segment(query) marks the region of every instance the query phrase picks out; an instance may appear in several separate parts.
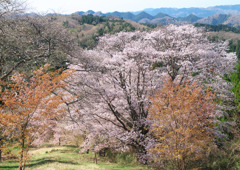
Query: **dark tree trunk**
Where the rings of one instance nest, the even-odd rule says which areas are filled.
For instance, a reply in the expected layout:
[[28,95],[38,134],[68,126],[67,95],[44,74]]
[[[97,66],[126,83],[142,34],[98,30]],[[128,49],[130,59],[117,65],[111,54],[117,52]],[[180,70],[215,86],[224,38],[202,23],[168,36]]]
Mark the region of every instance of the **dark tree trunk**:
[[95,162],[97,165],[97,153],[95,151]]
[[2,149],[0,147],[0,162],[2,162]]
[[23,131],[22,130],[21,139],[21,148],[20,157],[19,170],[24,170],[25,169],[24,166],[24,162],[23,164],[24,160],[24,154],[25,140],[25,136]]
[[59,138],[59,146],[61,146],[61,138]]
[[138,156],[137,160],[140,162],[141,162],[146,165],[148,164],[148,159],[142,155],[146,155],[147,154],[147,150],[146,150],[145,146],[140,146],[138,152]]
[[2,151],[3,139],[4,138],[0,137],[0,162],[2,162]]

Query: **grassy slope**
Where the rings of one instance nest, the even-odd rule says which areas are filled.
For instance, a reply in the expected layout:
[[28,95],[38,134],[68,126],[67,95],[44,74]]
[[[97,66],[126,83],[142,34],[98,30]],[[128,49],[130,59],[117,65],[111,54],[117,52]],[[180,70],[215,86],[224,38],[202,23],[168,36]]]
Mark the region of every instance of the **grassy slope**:
[[[31,158],[27,165],[27,169],[42,170],[80,170],[93,169],[91,170],[98,169],[111,169],[140,170],[146,169],[148,168],[138,165],[134,164],[130,164],[126,165],[113,163],[109,162],[105,159],[103,157],[99,158],[98,156],[98,164],[93,163],[95,162],[94,154],[90,153],[91,154],[79,154],[75,147],[68,147],[64,146],[66,147],[56,147],[46,148],[34,149],[29,152]],[[18,169],[18,161],[16,160],[10,160],[12,161],[7,161],[0,163],[0,169],[3,170],[12,169]]]

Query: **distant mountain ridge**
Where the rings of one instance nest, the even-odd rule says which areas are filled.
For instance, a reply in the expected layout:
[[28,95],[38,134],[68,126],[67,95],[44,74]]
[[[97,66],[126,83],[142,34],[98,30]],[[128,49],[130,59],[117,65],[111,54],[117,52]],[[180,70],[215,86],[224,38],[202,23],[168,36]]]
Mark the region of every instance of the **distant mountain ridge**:
[[108,13],[104,14],[100,12],[95,12],[91,10],[90,10],[86,12],[80,11],[73,13],[75,14],[86,15],[103,16],[116,16],[120,18],[127,19],[131,20],[136,22],[143,23],[142,21],[144,20],[149,21],[149,23],[153,21],[153,22],[157,24],[158,23],[154,22],[157,18],[159,20],[160,18],[165,19],[177,20],[182,21],[186,21],[193,22],[199,19],[201,19],[200,18],[192,14],[186,17],[182,17],[176,18],[168,15],[164,13],[160,12],[154,16],[151,15],[145,12],[142,12],[136,15],[130,12],[120,12],[116,11],[111,13]]
[[150,8],[135,12],[118,12],[118,11],[106,13],[99,12],[95,12],[91,10],[85,12],[81,11],[74,13],[76,14],[85,15],[89,15],[89,14],[93,15],[102,16],[116,16],[120,18],[127,19],[140,23],[147,24],[159,24],[163,25],[172,24],[187,24],[198,23],[209,24],[213,25],[224,24],[237,27],[240,27],[240,4],[238,5],[229,5],[217,6],[205,8]]
[[134,12],[132,13],[136,15],[143,11],[153,16],[158,14],[160,12],[164,13],[173,17],[186,17],[191,14],[193,14],[197,16],[198,17],[202,18],[214,15],[218,13],[221,14],[236,14],[234,15],[240,14],[240,4],[236,5],[227,5],[217,6],[205,8],[193,8],[195,7],[189,8],[148,8],[140,11]]
[[[113,12],[109,12],[102,15],[110,15],[116,13],[119,15],[127,15],[130,13],[136,15],[140,14],[140,13],[144,12],[151,15],[151,16],[155,16],[160,13],[164,13],[165,14],[176,18],[179,17],[186,17],[190,15],[191,14],[193,14],[200,18],[202,18],[214,15],[218,13],[221,14],[232,14],[236,15],[240,14],[240,4],[236,4],[238,5],[228,5],[216,6],[204,8],[190,7],[192,8],[147,8],[143,10],[134,12],[119,12],[117,11]],[[95,12],[91,10],[90,10],[86,12],[80,11],[75,13],[77,13],[82,15],[85,14],[93,14],[93,16]]]
[[213,25],[221,25],[219,24],[225,25],[232,26],[240,28],[240,15],[235,15],[219,14],[215,14],[215,15],[204,18],[197,20],[196,24],[197,23],[199,23]]

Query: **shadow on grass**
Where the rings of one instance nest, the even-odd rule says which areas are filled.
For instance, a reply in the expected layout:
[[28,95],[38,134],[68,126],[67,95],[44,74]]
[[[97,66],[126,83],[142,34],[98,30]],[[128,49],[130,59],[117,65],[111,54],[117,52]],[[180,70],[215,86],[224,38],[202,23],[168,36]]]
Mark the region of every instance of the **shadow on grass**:
[[[43,158],[41,159],[29,161],[30,164],[26,165],[26,167],[31,168],[31,167],[40,166],[45,164],[54,163],[70,164],[73,165],[80,165],[80,164],[70,161],[65,161],[53,160],[50,158],[47,159]],[[18,165],[9,165],[3,166],[5,165],[1,166],[0,164],[0,169],[14,169],[18,168]],[[18,161],[14,161],[15,163]]]

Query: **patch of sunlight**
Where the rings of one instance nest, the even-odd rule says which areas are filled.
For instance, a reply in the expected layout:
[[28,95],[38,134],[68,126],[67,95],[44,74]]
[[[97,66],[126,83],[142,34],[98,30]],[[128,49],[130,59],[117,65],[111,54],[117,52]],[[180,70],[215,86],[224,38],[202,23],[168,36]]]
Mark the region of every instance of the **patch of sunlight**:
[[43,148],[31,150],[29,152],[30,155],[34,155],[45,154],[47,152],[51,152],[53,150],[63,150],[67,148],[61,147],[53,147],[51,148]]
[[58,163],[50,163],[52,164],[47,164],[43,166],[39,167],[34,167],[34,170],[96,170],[94,169],[102,170],[106,168],[100,168],[98,165],[94,164],[87,164],[77,165],[73,165]]

